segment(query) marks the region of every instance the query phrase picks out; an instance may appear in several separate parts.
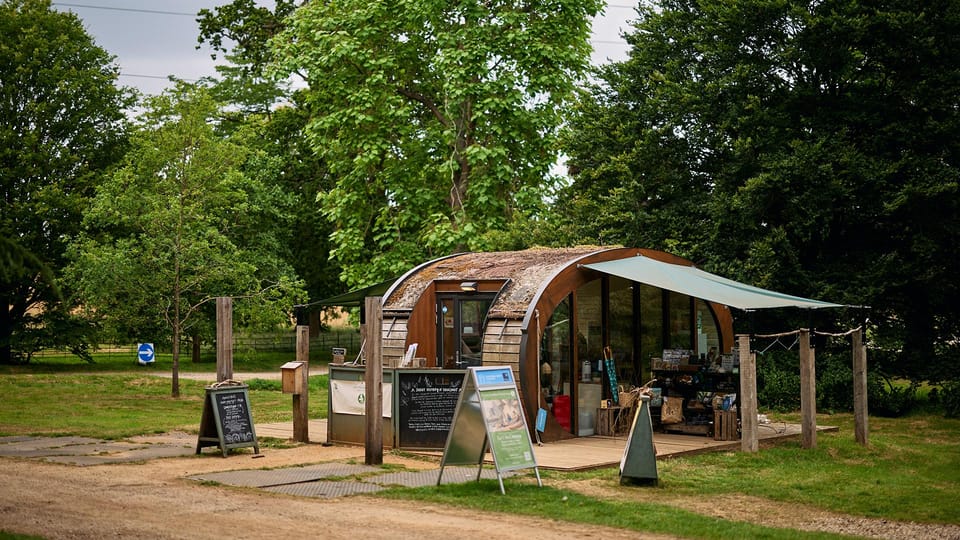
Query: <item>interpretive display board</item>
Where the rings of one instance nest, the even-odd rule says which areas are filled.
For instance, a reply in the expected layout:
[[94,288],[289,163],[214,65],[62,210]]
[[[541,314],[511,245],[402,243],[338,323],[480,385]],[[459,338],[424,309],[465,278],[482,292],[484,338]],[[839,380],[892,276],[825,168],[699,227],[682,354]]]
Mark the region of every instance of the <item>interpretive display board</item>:
[[459,397],[442,459],[437,485],[441,484],[444,467],[448,465],[478,465],[478,481],[482,470],[483,459],[488,447],[491,452],[496,470],[501,492],[505,494],[502,477],[502,472],[534,467],[538,484],[542,486],[525,417],[512,371],[508,366],[491,367],[469,367]]
[[446,440],[451,427],[465,377],[465,373],[433,372],[418,371],[414,372],[397,371],[398,424],[397,431],[398,447],[407,449],[428,448],[441,448]]
[[225,458],[229,449],[253,446],[255,453],[259,454],[259,446],[257,440],[249,401],[248,386],[241,384],[215,385],[207,387],[196,451],[197,455],[201,453],[202,448],[209,446],[219,446]]

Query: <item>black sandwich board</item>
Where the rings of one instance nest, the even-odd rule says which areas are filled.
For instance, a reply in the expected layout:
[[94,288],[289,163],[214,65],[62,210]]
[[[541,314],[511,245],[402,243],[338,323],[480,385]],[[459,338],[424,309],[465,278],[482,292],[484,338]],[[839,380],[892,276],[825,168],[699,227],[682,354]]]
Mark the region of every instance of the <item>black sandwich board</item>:
[[444,467],[448,465],[478,465],[477,481],[482,471],[483,459],[488,447],[493,457],[501,492],[505,494],[501,472],[533,467],[536,474],[538,485],[542,486],[525,417],[512,371],[508,366],[486,367],[469,367],[461,391],[443,454],[437,484],[441,484]]
[[253,446],[255,454],[259,454],[259,446],[257,440],[249,401],[248,386],[243,384],[224,385],[220,384],[207,387],[196,451],[197,455],[201,453],[202,448],[209,446],[219,446],[225,458],[229,449]]

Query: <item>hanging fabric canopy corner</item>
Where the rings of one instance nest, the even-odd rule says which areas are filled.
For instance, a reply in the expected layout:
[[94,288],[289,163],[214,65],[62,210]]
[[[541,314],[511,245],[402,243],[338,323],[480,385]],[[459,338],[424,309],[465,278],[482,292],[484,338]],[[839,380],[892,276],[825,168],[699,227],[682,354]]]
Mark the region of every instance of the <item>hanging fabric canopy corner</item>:
[[687,266],[664,262],[640,254],[634,257],[582,265],[586,268],[661,288],[746,311],[788,307],[812,309],[847,307],[845,305],[794,296],[752,286],[709,273],[692,266]]

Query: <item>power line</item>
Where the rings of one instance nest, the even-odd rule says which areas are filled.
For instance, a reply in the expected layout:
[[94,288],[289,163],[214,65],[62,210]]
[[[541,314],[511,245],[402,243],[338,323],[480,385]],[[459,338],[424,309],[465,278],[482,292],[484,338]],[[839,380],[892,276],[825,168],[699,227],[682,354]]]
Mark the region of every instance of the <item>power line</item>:
[[79,4],[59,2],[53,2],[52,5],[58,6],[78,8],[97,9],[111,11],[118,11],[138,13],[143,13],[167,15],[183,16],[196,17],[198,13],[179,12],[159,10],[142,9],[136,8],[127,8],[107,6],[103,6],[84,4]]
[[[125,77],[130,77],[141,78],[154,79],[169,80],[171,76],[149,75],[139,74],[125,73],[121,72],[118,76]],[[185,82],[196,82],[198,79],[190,79],[174,76],[177,80],[181,80]]]

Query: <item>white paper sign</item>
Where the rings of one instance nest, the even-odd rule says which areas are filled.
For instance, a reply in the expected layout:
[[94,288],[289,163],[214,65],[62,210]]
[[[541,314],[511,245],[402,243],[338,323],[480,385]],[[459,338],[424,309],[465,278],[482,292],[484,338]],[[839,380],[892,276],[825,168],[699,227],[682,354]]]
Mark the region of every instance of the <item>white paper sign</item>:
[[[334,414],[365,415],[365,381],[355,381],[333,380],[331,384],[331,401]],[[392,383],[382,383],[382,417],[391,418],[392,402]]]

